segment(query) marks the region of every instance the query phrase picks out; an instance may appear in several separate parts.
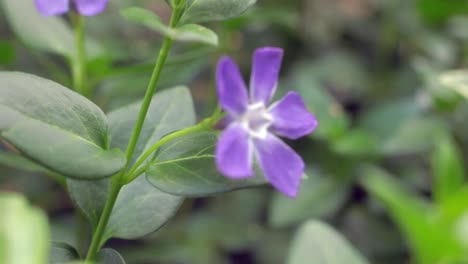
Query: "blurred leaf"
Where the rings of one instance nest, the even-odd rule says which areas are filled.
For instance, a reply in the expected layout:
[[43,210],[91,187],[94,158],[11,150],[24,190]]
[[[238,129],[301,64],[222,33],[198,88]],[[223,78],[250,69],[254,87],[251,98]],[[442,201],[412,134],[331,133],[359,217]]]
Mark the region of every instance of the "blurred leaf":
[[[147,63],[149,64],[134,65],[116,70],[110,74],[110,76],[104,79],[100,86],[100,101],[108,105],[108,108],[113,109],[141,100],[145,92],[147,85],[148,79],[154,67],[154,63]],[[171,87],[183,83],[188,83],[195,75],[204,70],[205,66],[210,62],[206,58],[211,55],[206,47],[202,48],[198,48],[180,55],[174,55],[168,58],[168,62],[165,66],[162,73],[163,78],[159,82],[158,87],[161,88]]]
[[406,121],[418,116],[420,112],[420,110],[412,98],[407,98],[409,99],[394,100],[388,103],[378,105],[363,114],[360,118],[359,123],[359,127],[367,131],[373,135],[378,139],[382,141],[385,141],[393,136],[396,132]]
[[434,152],[432,156],[432,167],[434,182],[433,192],[436,201],[440,203],[441,202],[455,193],[462,187],[465,179],[465,171],[463,157],[461,151],[453,140],[447,136],[438,142],[434,149]]
[[219,45],[218,44],[218,38],[216,34],[209,29],[199,25],[195,24],[187,24],[176,28],[172,28],[168,26],[166,26],[156,14],[148,10],[142,8],[132,7],[123,10],[122,15],[128,20],[136,23],[141,24],[177,41],[190,42],[194,42],[203,43],[215,46]]
[[32,75],[16,72],[0,73],[0,107],[2,114],[0,121],[0,128],[1,136],[19,150],[27,157],[39,163],[52,170],[69,177],[88,179],[94,179],[110,176],[120,170],[125,165],[125,158],[122,152],[117,149],[110,150],[108,144],[108,129],[107,120],[102,110],[85,98],[56,83]]
[[418,263],[436,264],[444,261],[460,259],[464,254],[464,249],[451,232],[447,232],[446,226],[438,224],[434,221],[435,211],[429,204],[408,192],[401,186],[388,174],[384,171],[376,167],[367,166],[361,170],[362,176],[361,181],[368,191],[382,201],[389,213],[400,228],[408,241],[415,257]]
[[293,89],[300,93],[309,109],[317,117],[319,124],[319,128],[310,136],[330,140],[334,140],[344,135],[348,128],[350,121],[346,115],[342,107],[326,90],[321,80],[314,75],[316,68],[314,64],[299,64],[294,71],[295,73],[292,78],[292,82],[286,85],[288,89]]
[[0,40],[0,65],[11,65],[15,61],[16,55],[16,51],[15,47],[13,43],[9,41],[4,41]]
[[468,14],[468,2],[464,0],[457,1],[435,0],[418,0],[418,4],[419,10],[423,17],[425,19],[429,22],[433,22],[437,23],[444,22],[449,18],[455,15],[462,14]]
[[0,263],[29,264],[46,264],[48,259],[49,241],[49,229],[46,215],[38,209],[31,207],[23,197],[17,194],[9,193],[0,193]]
[[275,193],[270,209],[269,222],[275,227],[280,227],[293,225],[312,218],[323,218],[333,216],[344,203],[348,197],[350,191],[350,187],[346,182],[342,182],[332,177],[325,177],[322,175],[316,175],[312,172],[310,177],[302,181],[300,193],[296,199],[290,199],[279,193]]
[[126,264],[126,263],[122,256],[116,250],[109,248],[103,248],[98,254],[99,264]]
[[365,264],[369,262],[357,251],[353,248],[349,242],[332,228],[326,224],[316,221],[309,221],[304,224],[297,232],[292,244],[287,262],[287,264]]
[[190,23],[194,23],[216,21],[229,19],[240,15],[257,2],[257,0],[187,0],[186,8],[182,16],[181,21],[183,24]]
[[332,147],[334,151],[340,154],[347,156],[370,156],[375,155],[378,151],[378,140],[371,134],[363,130],[356,129],[350,131],[344,136],[333,143]]
[[[75,44],[73,32],[65,22],[60,17],[45,17],[40,15],[35,6],[33,1],[29,0],[1,0],[5,13],[7,19],[13,30],[22,41],[27,45],[33,48],[62,55],[70,59],[74,59],[75,55]],[[87,45],[87,54],[90,59],[98,56],[103,52],[96,43],[88,40]]]
[[399,127],[397,131],[394,131],[394,135],[387,140],[381,143],[381,152],[386,155],[394,155],[418,153],[431,150],[433,146],[437,143],[437,141],[445,132],[445,125],[440,120],[432,118],[420,118],[407,121]]
[[50,263],[53,264],[60,264],[67,263],[69,262],[78,260],[80,257],[76,249],[69,245],[65,243],[53,242],[50,250]]
[[199,133],[194,133],[171,141],[160,148],[146,173],[148,180],[155,186],[165,192],[183,196],[205,196],[228,191],[255,186],[265,183],[264,178],[259,176],[243,180],[232,180],[227,178],[220,174],[215,164],[214,150],[217,140],[217,134],[209,132],[203,132]]
[[454,90],[464,97],[468,99],[468,70],[464,69],[460,69],[462,70],[456,70],[448,71],[440,75],[439,78],[440,82],[446,87]]

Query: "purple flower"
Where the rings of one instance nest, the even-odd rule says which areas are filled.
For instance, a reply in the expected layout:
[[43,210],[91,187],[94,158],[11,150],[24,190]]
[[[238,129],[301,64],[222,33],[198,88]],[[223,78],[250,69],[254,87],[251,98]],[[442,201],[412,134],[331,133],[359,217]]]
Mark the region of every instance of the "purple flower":
[[216,161],[219,171],[229,178],[240,179],[254,176],[253,161],[255,155],[257,161],[265,176],[275,188],[289,197],[293,197],[297,195],[301,179],[304,172],[304,162],[298,154],[280,139],[276,135],[292,139],[297,139],[310,133],[317,127],[318,123],[316,119],[307,109],[300,95],[295,92],[290,92],[280,100],[268,106],[276,90],[283,54],[283,50],[279,48],[266,47],[256,50],[253,59],[253,67],[250,83],[250,100],[246,85],[242,78],[239,68],[229,57],[223,57],[218,64],[217,73],[217,89],[220,105],[228,113],[225,119],[226,129],[221,135],[216,148]]
[[61,15],[69,11],[70,1],[74,1],[77,10],[81,15],[86,16],[93,16],[103,12],[106,7],[108,0],[35,0],[35,4],[38,10],[42,15],[47,16]]

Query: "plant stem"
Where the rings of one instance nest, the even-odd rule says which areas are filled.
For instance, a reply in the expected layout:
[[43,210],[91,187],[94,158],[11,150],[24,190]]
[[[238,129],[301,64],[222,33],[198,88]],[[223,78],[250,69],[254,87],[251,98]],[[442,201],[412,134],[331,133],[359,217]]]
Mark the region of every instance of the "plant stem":
[[143,171],[137,169],[156,151],[163,145],[174,139],[196,132],[202,131],[206,129],[206,126],[201,123],[197,124],[197,125],[180,130],[170,134],[164,137],[158,141],[146,151],[142,154],[129,171],[126,176],[123,182],[129,183],[136,179]]
[[[134,128],[130,141],[127,148],[127,163],[131,160],[137,144],[145,119],[158,83],[160,78],[163,67],[164,66],[174,39],[166,36],[159,54],[158,58],[145,94],[144,98],[135,127]],[[182,10],[181,8],[176,6],[173,10],[169,26],[172,28],[176,27],[178,22],[178,18]]]
[[111,214],[119,193],[123,186],[119,180],[120,176],[121,175],[117,175],[112,181],[107,200],[103,211],[100,217],[98,225],[93,235],[92,241],[87,254],[86,261],[87,262],[94,260],[101,246],[102,239],[104,232],[109,220]]
[[75,22],[75,37],[76,53],[74,58],[72,58],[72,65],[73,85],[74,89],[81,94],[87,97],[91,95],[87,85],[87,68],[86,70],[87,59],[85,45],[85,24],[84,17],[76,13],[73,18]]
[[[128,168],[133,155],[150,105],[159,80],[173,41],[172,38],[165,36],[162,47],[160,51],[149,83],[140,110],[137,121],[128,145],[126,153],[127,163],[124,169],[118,174],[113,177],[111,186],[105,206],[104,210],[101,215],[96,229],[93,235],[92,241],[86,258],[87,262],[94,260],[103,242],[103,235],[120,191],[126,183],[121,180]],[[172,28],[176,27],[178,20],[183,9],[183,4],[177,4],[173,10],[169,26]],[[184,3],[184,0],[178,0],[177,3]]]

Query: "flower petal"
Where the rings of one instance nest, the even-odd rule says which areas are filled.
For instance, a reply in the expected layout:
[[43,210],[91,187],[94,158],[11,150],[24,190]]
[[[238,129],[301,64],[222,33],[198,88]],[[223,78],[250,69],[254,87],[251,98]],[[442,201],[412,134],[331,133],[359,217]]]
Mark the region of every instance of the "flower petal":
[[76,6],[77,9],[80,14],[84,16],[93,16],[98,14],[104,11],[107,5],[108,1],[109,0],[75,0]]
[[55,1],[47,0],[35,0],[35,4],[37,9],[39,13],[45,16],[51,16],[60,15],[66,13],[69,9],[69,0],[53,0]]
[[223,132],[220,137],[216,147],[216,163],[219,171],[224,175],[230,178],[238,179],[253,176],[254,174],[252,167],[253,155],[252,143],[246,130],[241,126],[235,123],[234,123]]
[[255,139],[254,143],[257,159],[262,170],[266,177],[275,188],[284,194],[292,198],[296,197],[298,192],[305,165],[300,156],[286,144],[278,138],[271,134],[270,134],[264,139]]
[[256,103],[262,102],[266,105],[268,104],[274,94],[277,87],[278,81],[283,55],[283,51],[281,48],[265,47],[256,50],[253,59],[253,64],[250,82],[251,96],[252,101]]
[[216,78],[217,86],[217,90],[220,104],[223,109],[235,115],[240,115],[246,110],[248,102],[248,97],[247,90],[246,86],[239,69],[237,65],[228,57],[224,57],[220,59],[217,68]]
[[290,92],[271,107],[270,112],[273,118],[273,122],[271,128],[273,132],[290,139],[297,139],[310,133],[318,127],[318,122],[315,116],[308,111],[306,106],[301,97],[297,92]]

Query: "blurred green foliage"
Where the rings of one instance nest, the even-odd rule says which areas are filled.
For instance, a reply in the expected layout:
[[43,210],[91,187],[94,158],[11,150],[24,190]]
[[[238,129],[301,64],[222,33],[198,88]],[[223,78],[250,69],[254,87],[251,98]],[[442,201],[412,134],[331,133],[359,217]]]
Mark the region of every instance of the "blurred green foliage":
[[[467,263],[468,235],[466,168],[468,141],[467,105],[468,85],[468,66],[468,2],[464,0],[289,0],[259,0],[246,14],[228,21],[203,23],[219,36],[219,48],[209,48],[196,44],[177,44],[163,73],[160,88],[189,85],[199,117],[206,116],[216,103],[214,92],[214,68],[220,54],[229,54],[239,61],[245,74],[250,72],[250,55],[255,48],[267,45],[284,47],[286,54],[278,96],[291,89],[300,92],[309,108],[319,118],[319,129],[310,136],[292,144],[306,160],[308,177],[304,179],[298,199],[290,200],[266,187],[238,191],[213,197],[186,199],[175,218],[158,232],[132,242],[112,238],[106,245],[119,251],[127,263],[214,263],[313,263],[300,261],[332,255],[334,263],[374,263],[382,264],[405,263],[433,264]],[[95,91],[92,100],[108,112],[141,99],[152,69],[152,62],[161,44],[161,36],[151,30],[128,23],[119,13],[122,8],[137,6],[156,12],[162,21],[167,22],[169,8],[164,1],[144,0],[113,0],[106,13],[88,20],[89,45],[96,57],[88,62]],[[73,205],[59,183],[64,180],[21,158],[12,146],[1,143],[0,164],[11,164],[0,169],[0,189],[21,192],[48,213],[54,242],[65,243],[72,253],[82,255],[91,228],[81,215],[72,211]],[[67,26],[50,21],[64,35],[56,41],[46,33],[40,34],[24,23],[34,23],[34,15],[20,16],[11,13],[16,1],[0,0],[4,15],[0,15],[0,69],[25,71],[49,78],[67,86],[71,83],[65,64],[56,54],[70,56]],[[5,239],[0,231],[0,261],[5,254]],[[93,210],[100,205],[96,197],[85,197]],[[18,27],[27,27],[32,33],[26,36],[18,33]],[[109,257],[120,258],[119,253],[107,251]],[[178,208],[178,200],[165,204]],[[138,189],[126,198],[138,196]],[[86,206],[74,199],[80,208]]]

